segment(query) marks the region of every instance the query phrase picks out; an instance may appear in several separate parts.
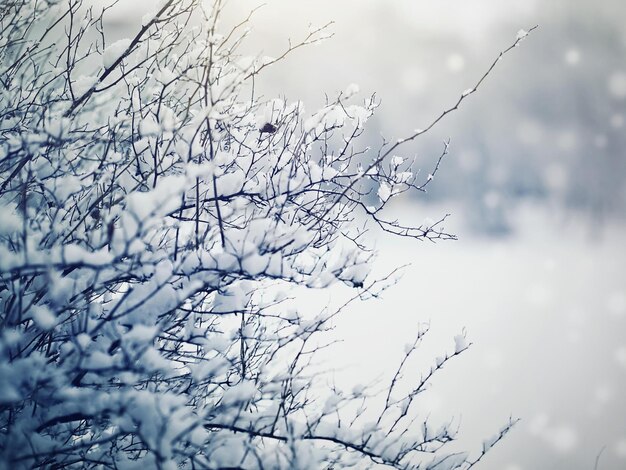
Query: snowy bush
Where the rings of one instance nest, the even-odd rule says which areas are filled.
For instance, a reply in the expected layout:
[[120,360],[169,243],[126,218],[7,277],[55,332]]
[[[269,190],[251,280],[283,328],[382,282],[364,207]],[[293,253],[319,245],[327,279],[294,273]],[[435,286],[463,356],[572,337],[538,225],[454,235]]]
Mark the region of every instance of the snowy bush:
[[[382,396],[380,409],[367,408],[374,390],[358,387],[349,393],[327,388],[311,362],[323,343],[317,339],[340,309],[309,317],[298,313],[289,294],[292,285],[319,290],[341,282],[355,291],[354,301],[376,293],[381,284],[368,276],[373,254],[363,239],[363,219],[393,234],[428,240],[454,238],[441,227],[443,220],[424,226],[406,226],[384,217],[381,209],[395,196],[409,190],[424,191],[439,165],[420,183],[411,171],[410,161],[397,155],[404,143],[416,138],[423,130],[374,151],[359,146],[359,137],[378,104],[373,97],[363,99],[354,85],[314,113],[306,114],[301,103],[258,99],[253,80],[266,67],[282,59],[244,57],[238,51],[248,35],[247,20],[223,32],[218,25],[224,2],[159,1],[132,38],[109,43],[101,15],[78,1],[13,0],[0,5],[0,295],[2,328],[0,338],[0,460],[9,468],[340,468],[381,464],[394,468],[469,468],[509,429],[510,423],[475,456],[448,450],[454,431],[415,420],[414,402],[433,374],[469,346],[464,337],[456,338],[449,354],[442,357],[410,387],[400,387],[408,360],[426,331],[421,331]],[[329,36],[324,26],[289,46],[285,54]]]

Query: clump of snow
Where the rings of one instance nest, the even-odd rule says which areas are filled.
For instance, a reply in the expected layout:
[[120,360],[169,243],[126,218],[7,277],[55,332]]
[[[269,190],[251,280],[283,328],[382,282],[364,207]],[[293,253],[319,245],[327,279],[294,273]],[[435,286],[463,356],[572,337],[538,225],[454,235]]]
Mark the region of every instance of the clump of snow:
[[160,134],[161,130],[161,126],[158,124],[153,116],[147,116],[144,120],[140,122],[139,127],[140,134],[143,136],[152,136]]
[[367,265],[353,265],[355,266],[350,266],[342,270],[341,275],[341,279],[351,282],[354,286],[362,286],[365,280],[369,274],[371,267]]
[[51,136],[57,139],[61,139],[70,127],[70,123],[69,119],[62,118],[60,119],[51,119],[45,123],[45,128],[46,132]]
[[353,395],[358,396],[360,396],[365,392],[366,388],[364,385],[360,384],[357,384],[353,386],[352,391]]
[[236,385],[227,389],[224,393],[222,397],[221,404],[224,406],[229,405],[233,405],[239,403],[245,402],[253,399],[257,391],[255,384],[251,381],[244,381]]
[[33,306],[31,310],[32,310],[31,315],[34,321],[38,327],[44,330],[49,330],[53,328],[56,324],[57,320],[55,315],[47,307],[43,306]]
[[88,334],[84,333],[79,333],[75,338],[76,342],[80,347],[80,348],[84,350],[92,343],[92,339],[91,338]]
[[74,93],[80,96],[84,94],[92,88],[98,81],[98,76],[79,76],[73,83],[73,87]]
[[116,61],[125,53],[131,44],[131,40],[127,38],[116,41],[108,46],[104,51],[102,56],[103,66],[107,69],[113,66]]
[[467,339],[464,335],[457,335],[454,337],[455,345],[455,354],[457,354],[463,351],[469,347],[469,343]]
[[404,158],[399,156],[393,156],[391,160],[392,165],[397,166],[401,165],[404,161]]
[[401,172],[396,174],[396,181],[400,183],[408,183],[413,177],[413,173],[409,171],[404,171],[406,172]]
[[380,199],[382,202],[386,202],[390,197],[392,193],[391,187],[387,184],[383,182],[384,183],[381,183],[378,189],[377,194]]
[[124,335],[125,339],[144,343],[145,342],[151,342],[156,335],[158,331],[158,327],[154,326],[148,326],[139,324],[135,324],[129,332]]
[[169,83],[173,81],[177,78],[177,75],[170,69],[166,67],[158,70],[157,79],[160,81],[165,84]]

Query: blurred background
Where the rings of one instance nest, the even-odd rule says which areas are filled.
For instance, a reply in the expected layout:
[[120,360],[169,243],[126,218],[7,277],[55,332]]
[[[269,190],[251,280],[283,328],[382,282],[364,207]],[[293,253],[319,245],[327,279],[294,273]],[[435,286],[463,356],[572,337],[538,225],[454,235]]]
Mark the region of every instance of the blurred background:
[[[450,153],[426,194],[403,199],[390,209],[402,222],[419,224],[425,219],[452,213],[446,228],[460,236],[458,242],[421,243],[372,234],[380,254],[376,270],[380,275],[408,262],[401,280],[380,299],[355,306],[337,322],[335,335],[343,341],[330,353],[336,381],[347,386],[387,378],[420,323],[430,322],[432,332],[421,353],[425,359],[453,347],[453,335],[465,330],[474,346],[434,379],[420,406],[436,419],[454,418],[460,429],[460,443],[476,448],[512,416],[522,419],[508,438],[486,457],[481,468],[511,470],[550,469],[626,469],[626,37],[624,0],[368,0],[271,0],[253,16],[250,52],[277,57],[291,40],[305,37],[309,26],[334,21],[332,39],[294,53],[288,60],[270,68],[257,85],[263,96],[302,100],[310,112],[355,81],[364,96],[375,92],[383,102],[369,128],[369,145],[406,136],[415,128],[423,128],[478,80],[499,52],[513,43],[519,29],[540,26],[499,64],[480,89],[457,110],[405,152],[427,174],[435,163],[445,139],[451,138]],[[122,0],[109,14],[107,27],[113,39],[135,32],[151,2]],[[260,2],[232,1],[228,13],[239,19]]]

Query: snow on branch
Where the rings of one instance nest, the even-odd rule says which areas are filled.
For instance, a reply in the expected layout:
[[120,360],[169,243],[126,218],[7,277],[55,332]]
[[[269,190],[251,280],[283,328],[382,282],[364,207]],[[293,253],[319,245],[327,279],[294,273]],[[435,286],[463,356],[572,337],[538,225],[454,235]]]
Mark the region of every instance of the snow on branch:
[[[436,372],[470,345],[463,336],[456,337],[453,351],[439,358],[421,378],[407,377],[406,364],[426,331],[421,331],[388,387],[377,398],[367,386],[348,393],[326,388],[312,358],[328,344],[322,334],[332,328],[332,319],[354,301],[376,296],[396,278],[373,279],[370,271],[375,254],[364,237],[370,227],[419,240],[453,239],[440,221],[414,226],[385,218],[384,207],[401,193],[424,191],[437,174],[449,142],[426,180],[418,183],[410,161],[399,154],[402,144],[429,130],[479,87],[496,62],[469,92],[422,131],[374,151],[362,143],[363,130],[379,104],[375,96],[363,98],[354,84],[315,113],[305,113],[302,103],[256,97],[253,81],[269,66],[280,62],[294,51],[329,37],[329,25],[313,28],[301,41],[291,43],[275,58],[246,57],[239,51],[249,36],[249,17],[229,28],[221,23],[226,1],[161,0],[132,37],[110,43],[101,13],[77,0],[13,0],[0,6],[0,445],[0,461],[10,468],[284,468],[341,468],[361,462],[396,468],[468,468],[478,460],[446,451],[455,434],[448,425],[417,424],[416,398]],[[356,292],[346,304],[308,316],[297,311],[293,288],[321,289],[341,285]],[[381,396],[385,409],[372,416],[368,405]],[[399,382],[411,382],[409,394],[397,394]],[[485,446],[479,459],[499,438]]]

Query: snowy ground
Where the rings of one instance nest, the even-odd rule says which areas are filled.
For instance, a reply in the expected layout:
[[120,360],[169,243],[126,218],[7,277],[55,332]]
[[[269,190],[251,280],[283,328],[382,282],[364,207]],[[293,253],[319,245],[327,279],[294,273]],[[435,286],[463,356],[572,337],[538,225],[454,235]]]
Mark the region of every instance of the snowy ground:
[[[454,348],[453,337],[465,328],[473,346],[435,378],[421,404],[435,418],[461,420],[461,440],[477,449],[483,439],[493,434],[511,415],[522,419],[507,439],[489,454],[481,468],[508,470],[593,468],[599,454],[598,469],[626,469],[626,273],[625,226],[611,226],[598,231],[579,219],[555,220],[536,208],[518,214],[518,235],[499,239],[471,237],[459,222],[454,229],[461,240],[431,244],[380,238],[377,270],[382,273],[407,262],[412,263],[398,284],[386,292],[383,299],[356,305],[337,322],[337,337],[345,340],[332,350],[332,367],[337,367],[336,381],[346,386],[388,376],[421,322],[431,322],[430,337],[421,353],[425,361]],[[434,208],[408,208],[401,211],[407,217],[439,214]]]

